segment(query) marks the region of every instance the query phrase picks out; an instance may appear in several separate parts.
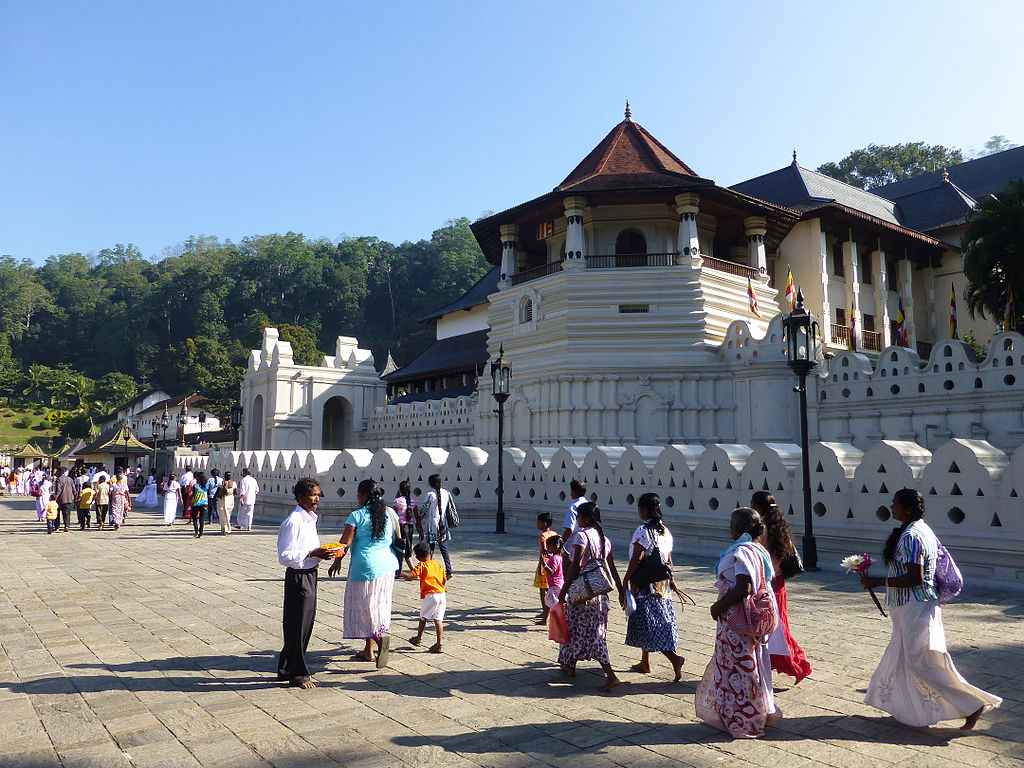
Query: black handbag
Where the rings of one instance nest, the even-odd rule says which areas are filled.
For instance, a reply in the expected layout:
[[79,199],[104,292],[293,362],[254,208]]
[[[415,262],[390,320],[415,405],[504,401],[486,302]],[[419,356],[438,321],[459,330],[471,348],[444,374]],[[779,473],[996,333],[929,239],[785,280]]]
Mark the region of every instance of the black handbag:
[[631,577],[630,582],[633,590],[637,591],[654,583],[670,579],[672,575],[671,569],[662,559],[658,546],[654,545],[652,551],[643,557]]
[[786,581],[802,575],[805,571],[802,560],[798,551],[794,549],[793,553],[784,558],[780,563],[780,570],[781,574]]

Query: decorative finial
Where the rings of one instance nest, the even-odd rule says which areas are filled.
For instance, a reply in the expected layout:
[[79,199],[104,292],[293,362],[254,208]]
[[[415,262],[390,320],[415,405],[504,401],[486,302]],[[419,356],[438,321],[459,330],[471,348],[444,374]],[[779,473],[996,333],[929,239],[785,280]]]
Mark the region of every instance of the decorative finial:
[[796,308],[802,308],[804,303],[804,296],[801,288],[798,288],[796,299]]
[[793,164],[797,164],[797,152],[795,148],[794,147],[792,154],[792,156]]
[[625,105],[625,120],[631,120],[631,111],[628,99],[627,98]]
[[949,178],[948,169],[944,168],[943,171],[943,180],[945,183],[949,183],[950,179]]

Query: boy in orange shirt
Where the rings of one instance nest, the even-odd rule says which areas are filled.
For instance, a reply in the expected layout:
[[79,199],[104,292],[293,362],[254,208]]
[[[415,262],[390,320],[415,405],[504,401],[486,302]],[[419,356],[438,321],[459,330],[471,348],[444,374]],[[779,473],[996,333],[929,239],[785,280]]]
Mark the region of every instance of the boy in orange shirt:
[[442,623],[446,609],[446,579],[444,565],[432,559],[431,547],[425,542],[420,541],[413,550],[419,562],[411,571],[402,573],[402,578],[408,580],[419,579],[422,604],[417,635],[409,640],[415,647],[421,644],[427,621],[433,620],[436,631],[437,641],[429,650],[434,653],[443,653],[442,643],[443,633]]

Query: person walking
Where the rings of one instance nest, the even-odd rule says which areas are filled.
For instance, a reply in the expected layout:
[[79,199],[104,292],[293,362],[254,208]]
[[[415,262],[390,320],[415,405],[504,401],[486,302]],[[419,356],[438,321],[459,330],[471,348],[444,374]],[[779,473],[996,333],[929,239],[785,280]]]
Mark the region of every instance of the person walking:
[[[412,537],[417,518],[416,512],[417,508],[417,501],[411,496],[411,484],[409,480],[400,481],[397,495],[393,502],[393,508],[398,516],[399,528],[404,546],[402,555],[411,572],[413,568],[411,561],[413,549]],[[401,562],[396,577],[401,574]]]
[[348,578],[345,589],[343,620],[343,637],[347,639],[361,639],[365,641],[364,650],[356,655],[367,661],[375,662],[378,668],[386,667],[389,657],[392,602],[396,565],[396,557],[391,548],[395,532],[395,523],[384,501],[384,490],[371,478],[360,482],[357,488],[357,501],[360,506],[348,516],[340,542],[343,549],[329,569],[329,575],[334,576],[340,571],[343,557],[351,553]]
[[630,557],[619,594],[620,603],[625,607],[626,589],[634,595],[636,606],[627,621],[626,645],[642,649],[641,661],[631,667],[632,671],[647,674],[651,673],[650,652],[662,653],[670,662],[673,668],[675,683],[680,681],[684,658],[676,652],[677,627],[672,598],[675,585],[671,569],[673,537],[663,522],[660,498],[656,493],[643,493],[637,501],[637,510],[641,523],[634,532],[630,542]]
[[246,467],[242,469],[242,477],[239,483],[239,501],[238,524],[237,529],[251,531],[254,517],[254,509],[257,497],[260,490],[258,482],[250,473],[249,469]]
[[782,571],[782,562],[796,554],[791,530],[773,495],[767,491],[758,491],[753,494],[750,505],[761,515],[766,531],[761,542],[771,556],[775,575],[771,582],[779,612],[779,624],[768,640],[772,670],[795,678],[796,684],[811,674],[812,669],[803,650],[791,634],[788,618],[788,600],[785,576]]
[[224,474],[223,482],[218,489],[215,501],[222,535],[228,535],[231,531],[231,517],[238,493],[238,486],[232,478],[232,473],[229,471]]
[[130,497],[130,493],[126,477],[123,473],[118,475],[116,483],[110,490],[110,515],[114,530],[118,530],[123,523],[127,512],[131,510]]
[[223,481],[219,474],[218,468],[213,468],[210,473],[210,477],[206,480],[205,487],[207,493],[208,503],[206,524],[212,524],[213,516],[217,513],[215,501],[218,489]]
[[566,602],[571,585],[592,559],[604,559],[617,589],[622,590],[622,583],[614,563],[611,540],[604,535],[599,507],[591,501],[579,505],[577,512],[577,531],[565,545],[569,558],[565,567],[565,579],[558,598],[564,605],[569,634],[569,642],[559,646],[558,664],[568,677],[575,676],[577,661],[593,659],[599,663],[606,676],[606,683],[598,689],[602,692],[609,691],[621,682],[611,666],[607,643],[607,627],[609,608],[608,594],[602,594],[574,605]]
[[98,530],[102,530],[107,518],[110,502],[111,487],[105,473],[96,473],[94,483],[96,494],[95,500],[97,513],[96,514]]
[[452,566],[447,543],[452,539],[447,516],[449,508],[454,506],[454,502],[450,493],[442,487],[442,482],[439,474],[431,474],[428,479],[431,489],[426,496],[417,520],[419,527],[420,540],[426,539],[432,553],[436,544],[439,548],[446,569],[446,579],[452,579]]
[[191,499],[192,520],[195,538],[201,538],[203,534],[208,513],[209,499],[206,488],[207,479],[202,471],[195,474],[195,481],[192,486]]
[[696,715],[704,721],[736,738],[756,738],[764,735],[764,729],[780,720],[783,714],[776,707],[773,690],[770,658],[766,638],[741,634],[729,626],[728,615],[750,594],[758,595],[764,589],[777,613],[770,581],[774,574],[769,553],[757,541],[766,530],[758,512],[750,508],[741,507],[733,511],[730,520],[730,535],[734,542],[720,555],[716,570],[719,599],[710,607],[711,617],[717,621],[714,653],[705,670],[695,696]]
[[916,490],[905,488],[895,492],[891,506],[892,518],[899,523],[887,539],[883,555],[888,570],[885,578],[860,574],[863,588],[885,587],[892,623],[892,636],[869,685],[865,702],[888,713],[905,725],[923,727],[962,717],[966,719],[961,728],[971,730],[984,712],[1001,704],[1002,698],[971,685],[958,671],[947,649],[935,580],[939,541],[925,521],[924,497]]
[[160,490],[163,518],[164,525],[170,527],[175,521],[178,504],[182,502],[181,487],[177,480],[172,476],[164,475],[160,486]]
[[277,679],[292,686],[308,689],[316,687],[306,664],[305,655],[315,622],[317,595],[317,570],[321,561],[335,558],[335,552],[321,547],[317,530],[317,509],[321,493],[320,486],[314,478],[305,477],[298,480],[293,489],[297,507],[280,525],[277,541],[278,561],[285,569],[283,612],[282,618],[283,646],[278,660]]
[[71,512],[75,508],[76,494],[75,484],[65,468],[61,468],[57,470],[57,475],[53,490],[57,497],[57,501],[60,508],[61,517],[64,531],[69,531]]
[[577,519],[578,509],[580,505],[587,502],[586,493],[586,484],[583,480],[573,479],[570,483],[570,495],[573,499],[568,508],[563,521],[563,529],[562,540],[567,543],[577,528]]

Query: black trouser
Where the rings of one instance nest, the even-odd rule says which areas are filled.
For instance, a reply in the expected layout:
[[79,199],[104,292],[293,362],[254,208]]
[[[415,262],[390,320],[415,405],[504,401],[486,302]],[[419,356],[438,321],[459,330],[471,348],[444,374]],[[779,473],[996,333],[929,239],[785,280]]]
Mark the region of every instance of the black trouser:
[[91,526],[91,512],[89,507],[85,508],[78,508],[78,523],[81,529]]
[[97,504],[97,521],[99,526],[102,527],[103,524],[107,522],[107,517],[109,505],[107,504]]
[[206,516],[206,506],[194,506],[192,509],[192,521],[195,533],[200,536],[203,534]]
[[282,623],[284,643],[279,659],[277,676],[279,680],[286,680],[295,684],[300,684],[309,680],[310,676],[304,657],[312,632],[315,619],[317,595],[317,568],[303,570],[288,568],[285,575],[284,590],[283,619]]
[[[408,560],[411,560],[413,545],[413,538],[415,527],[413,524],[403,524],[400,524],[400,530],[403,541],[404,548],[403,557]],[[403,564],[400,560],[399,565],[399,572]]]
[[69,528],[71,512],[74,507],[74,502],[69,503],[59,503],[60,511],[63,523],[65,529]]

